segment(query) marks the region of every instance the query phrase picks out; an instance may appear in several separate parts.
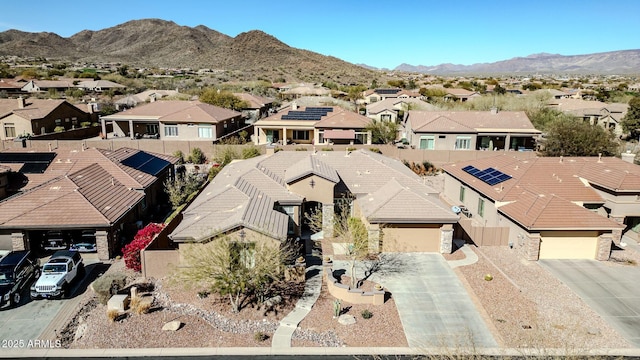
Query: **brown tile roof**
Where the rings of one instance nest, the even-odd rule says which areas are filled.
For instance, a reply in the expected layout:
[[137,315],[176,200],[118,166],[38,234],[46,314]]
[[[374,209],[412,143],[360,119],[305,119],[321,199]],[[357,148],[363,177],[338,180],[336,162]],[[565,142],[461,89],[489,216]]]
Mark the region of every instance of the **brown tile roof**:
[[9,89],[14,90],[21,89],[24,85],[24,83],[19,83],[11,79],[0,79],[0,89]]
[[409,112],[407,121],[410,121],[412,129],[416,132],[448,132],[457,131],[456,128],[465,129],[474,129],[478,132],[489,132],[493,131],[539,133],[541,132],[535,129],[528,117],[523,111],[498,111],[496,114],[489,111],[478,112],[474,111],[412,111]]
[[386,99],[372,103],[366,106],[368,114],[377,114],[383,111],[388,110],[399,110],[395,108],[400,104],[410,104],[414,110],[418,110],[433,111],[437,110],[437,107],[431,104],[421,100],[412,98],[386,98]]
[[25,107],[21,109],[18,105],[18,100],[14,99],[0,99],[0,117],[13,113],[28,120],[44,118],[66,101],[64,100],[40,99],[25,99]]
[[337,107],[333,107],[334,111],[330,112],[319,121],[315,123],[315,128],[342,129],[363,129],[373,121],[371,119],[357,113]]
[[105,227],[109,226],[126,213],[145,196],[142,192],[130,189],[111,177],[100,165],[94,164],[66,176],[60,176],[38,186],[0,202],[0,228],[50,229],[52,227]]
[[285,170],[285,182],[289,184],[312,174],[321,177],[334,183],[338,183],[340,179],[337,172],[334,168],[329,166],[318,158],[317,156],[307,156],[293,164]]
[[200,102],[199,101],[159,100],[114,114],[103,118],[108,120],[133,119],[142,119],[147,118],[161,121],[174,122],[197,123],[214,123],[230,119],[242,115],[235,111]]
[[250,105],[249,108],[254,109],[258,109],[263,107],[269,104],[273,103],[274,99],[259,96],[247,93],[232,93],[236,96],[247,102]]
[[61,80],[33,80],[34,84],[41,88],[72,88],[74,87],[73,82],[69,81]]

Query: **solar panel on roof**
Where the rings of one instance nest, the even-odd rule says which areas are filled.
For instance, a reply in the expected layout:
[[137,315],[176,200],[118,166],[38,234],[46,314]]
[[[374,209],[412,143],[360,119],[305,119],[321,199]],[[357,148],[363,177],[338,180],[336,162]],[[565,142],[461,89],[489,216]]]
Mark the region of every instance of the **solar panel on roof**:
[[135,169],[151,175],[156,176],[165,168],[170,164],[168,161],[158,158],[150,154],[143,152],[139,152],[120,162],[124,165]]
[[0,163],[10,163],[25,164],[20,168],[19,172],[26,174],[32,173],[30,174],[44,173],[57,154],[55,153],[24,153],[16,152],[14,153],[11,152],[7,153],[0,153]]
[[396,94],[401,90],[399,89],[378,89],[374,91],[379,94]]
[[30,163],[26,163],[20,168],[19,172],[23,173],[24,174],[41,174],[45,172],[49,165],[49,163],[39,162],[28,162]]
[[473,166],[469,165],[461,169],[478,179],[492,186],[500,183],[512,178],[511,176],[504,173],[500,171],[490,167],[481,171]]

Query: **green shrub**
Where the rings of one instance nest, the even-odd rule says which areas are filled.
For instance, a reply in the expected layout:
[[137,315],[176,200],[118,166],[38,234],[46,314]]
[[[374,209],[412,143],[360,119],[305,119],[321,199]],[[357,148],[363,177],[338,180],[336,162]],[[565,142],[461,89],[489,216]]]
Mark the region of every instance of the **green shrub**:
[[304,147],[299,147],[295,148],[295,151],[307,151],[308,149]]
[[54,128],[54,132],[58,133],[61,132],[65,131],[65,128],[62,126],[57,126]]
[[283,150],[282,148],[278,147],[277,146],[274,150],[274,153],[276,153]]
[[99,125],[99,123],[98,122],[94,122],[90,125],[94,127],[100,126]]
[[97,295],[99,303],[103,305],[106,305],[111,296],[117,294],[120,290],[124,288],[126,284],[126,275],[119,273],[115,273],[111,274],[106,274],[100,277],[93,282],[92,286]]
[[242,157],[243,159],[247,159],[259,156],[261,155],[260,150],[252,144],[250,146],[243,148],[242,153]]
[[254,333],[254,339],[259,342],[262,342],[267,340],[268,338],[269,340],[269,335],[261,331],[258,331]]
[[353,151],[358,150],[354,147],[348,147],[346,150],[350,152]]
[[178,158],[178,164],[183,164],[184,162],[184,153],[180,150],[176,150],[173,154],[173,156]]
[[370,150],[369,151],[380,154],[382,154],[381,150],[379,148],[373,147],[368,149]]
[[81,122],[80,125],[82,127],[89,127],[91,124],[91,122]]
[[204,154],[201,149],[196,147],[192,149],[188,159],[190,163],[197,164],[203,164],[206,160],[206,158]]
[[373,315],[373,313],[367,309],[363,309],[361,313],[362,318],[366,319],[370,319]]
[[334,149],[332,148],[325,148],[327,147],[323,148],[322,147],[321,151],[334,151]]

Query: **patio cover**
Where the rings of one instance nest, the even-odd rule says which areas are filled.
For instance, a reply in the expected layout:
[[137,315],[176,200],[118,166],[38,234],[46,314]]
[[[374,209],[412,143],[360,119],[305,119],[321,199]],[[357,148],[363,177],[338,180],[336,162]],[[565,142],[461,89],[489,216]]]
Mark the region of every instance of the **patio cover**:
[[325,130],[324,134],[324,138],[327,139],[345,139],[349,140],[351,139],[355,139],[355,130]]

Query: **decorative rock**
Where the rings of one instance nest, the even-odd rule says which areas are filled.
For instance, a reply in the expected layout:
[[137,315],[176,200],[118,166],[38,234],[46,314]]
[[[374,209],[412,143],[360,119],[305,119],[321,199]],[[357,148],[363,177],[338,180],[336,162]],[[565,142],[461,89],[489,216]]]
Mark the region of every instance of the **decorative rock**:
[[281,303],[282,299],[283,298],[279,295],[274,296],[264,301],[264,305],[269,308],[273,307],[273,306],[278,304]]
[[599,329],[597,328],[589,328],[587,331],[588,334],[591,335],[600,335],[601,333]]
[[340,315],[338,319],[338,322],[343,325],[352,325],[356,323],[356,320],[354,316],[346,314],[342,314],[344,315]]
[[77,328],[74,335],[74,341],[76,341],[83,337],[88,327],[89,326],[85,323],[81,323]]
[[172,321],[165,324],[164,325],[162,328],[163,331],[175,331],[179,330],[182,325],[182,323],[181,322],[176,320],[177,321]]

